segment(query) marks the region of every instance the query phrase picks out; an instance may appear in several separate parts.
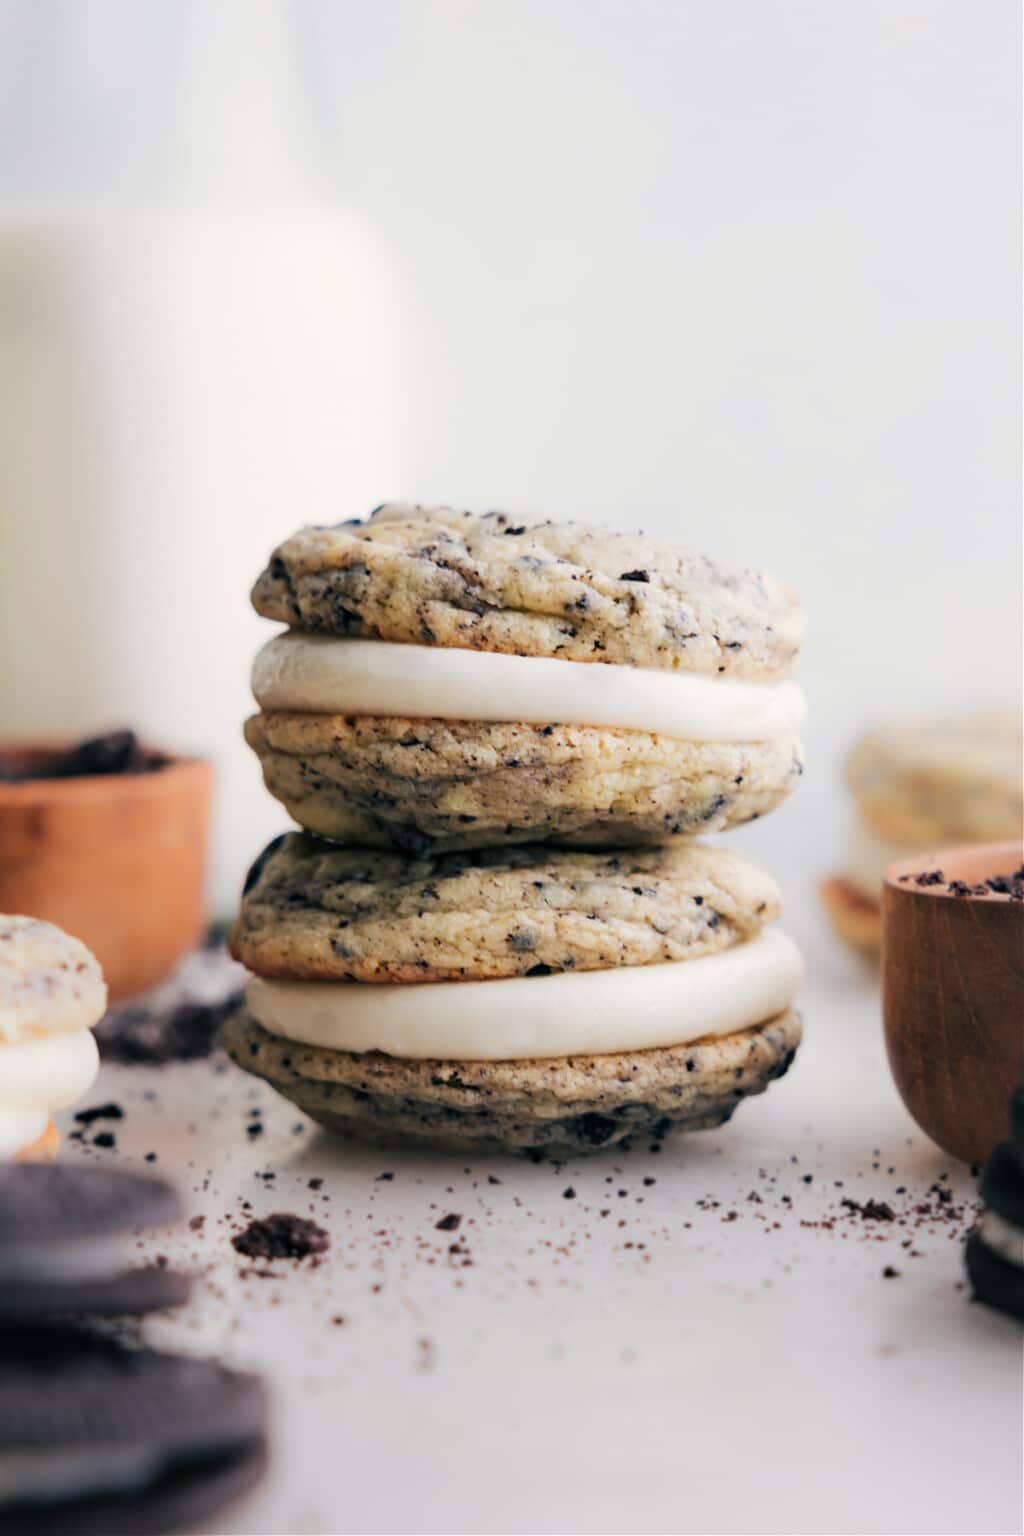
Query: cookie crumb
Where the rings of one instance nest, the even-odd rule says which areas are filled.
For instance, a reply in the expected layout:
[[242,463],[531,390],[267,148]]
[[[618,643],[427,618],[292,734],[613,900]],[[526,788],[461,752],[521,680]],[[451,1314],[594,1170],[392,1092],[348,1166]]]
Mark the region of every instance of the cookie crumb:
[[330,1245],[330,1236],[322,1227],[307,1219],[290,1213],[279,1213],[252,1222],[245,1230],[232,1238],[232,1246],[246,1257],[266,1259],[284,1258],[301,1259],[324,1252]]

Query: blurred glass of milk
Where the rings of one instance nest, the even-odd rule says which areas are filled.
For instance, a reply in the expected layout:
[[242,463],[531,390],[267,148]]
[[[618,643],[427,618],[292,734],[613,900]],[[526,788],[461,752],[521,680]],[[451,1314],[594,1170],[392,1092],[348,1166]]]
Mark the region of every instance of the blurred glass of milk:
[[[62,736],[129,724],[162,746],[213,755],[218,772],[212,899],[216,911],[231,911],[245,867],[283,821],[240,734],[251,705],[247,682],[252,653],[274,630],[250,611],[247,591],[274,544],[306,522],[330,522],[367,510],[400,485],[396,440],[397,326],[388,257],[364,219],[311,192],[308,165],[295,155],[295,84],[282,61],[279,6],[211,7],[209,28],[191,11],[190,63],[163,133],[187,158],[193,142],[204,149],[196,197],[176,186],[163,205],[97,212],[50,208],[0,221],[0,730],[4,736]],[[250,160],[261,156],[270,173],[266,199]],[[237,143],[236,118],[246,124],[246,143]],[[226,123],[224,99],[236,101]]]

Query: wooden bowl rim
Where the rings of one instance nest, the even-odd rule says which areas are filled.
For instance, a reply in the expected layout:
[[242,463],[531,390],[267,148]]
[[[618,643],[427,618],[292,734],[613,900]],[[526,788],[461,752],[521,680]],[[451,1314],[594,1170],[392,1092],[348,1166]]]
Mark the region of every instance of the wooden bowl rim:
[[[106,800],[114,800],[128,792],[156,799],[193,779],[197,784],[208,782],[212,777],[213,767],[211,759],[195,756],[182,756],[166,753],[148,743],[142,743],[143,749],[164,754],[169,760],[159,768],[141,772],[86,775],[60,779],[27,779],[14,782],[0,782],[0,808],[46,803]],[[8,754],[60,753],[75,743],[48,740],[36,741],[0,742],[0,758]]]
[[[940,869],[947,879],[966,878],[975,883],[998,874],[1006,874],[1019,867],[1024,860],[1024,842],[1020,838],[1005,841],[981,844],[965,844],[903,858],[888,865],[884,875],[884,891],[923,900],[951,900],[957,903],[1010,904],[1011,898],[1007,893],[991,892],[985,895],[956,896],[946,885],[921,885],[900,878]],[[972,873],[965,877],[961,872],[966,865],[971,865]],[[1024,913],[1024,903],[1014,903],[1021,906]]]

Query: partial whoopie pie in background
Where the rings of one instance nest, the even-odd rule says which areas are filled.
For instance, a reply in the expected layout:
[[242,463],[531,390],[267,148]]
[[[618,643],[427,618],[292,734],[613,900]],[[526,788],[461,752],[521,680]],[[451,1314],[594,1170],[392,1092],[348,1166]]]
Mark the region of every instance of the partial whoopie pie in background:
[[52,1165],[0,1165],[0,1325],[68,1313],[102,1315],[137,1314],[178,1306],[187,1300],[191,1285],[189,1277],[158,1264],[142,1265],[137,1252],[139,1233],[176,1222],[182,1216],[178,1195],[166,1182],[117,1169],[75,1164]]
[[106,1009],[107,993],[100,965],[85,945],[52,924],[32,917],[0,914],[0,1166],[11,1157],[24,1162],[53,1161],[60,1141],[50,1114],[78,1100],[90,1087],[98,1074],[99,1056],[92,1029]]
[[898,860],[964,844],[1008,841],[1024,835],[1024,720],[1019,710],[1001,709],[935,718],[903,720],[871,729],[856,743],[847,760],[846,779],[853,801],[845,872],[824,884],[821,897],[836,931],[850,944],[866,953],[877,954],[881,941],[881,894],[885,867]]
[[255,972],[244,1009],[225,1025],[225,1047],[239,1066],[262,1077],[328,1127],[371,1140],[424,1142],[460,1148],[566,1152],[611,1145],[634,1133],[660,1138],[674,1128],[699,1129],[727,1121],[737,1104],[787,1070],[800,1038],[800,1018],[790,1005],[802,975],[800,957],[786,936],[765,929],[782,908],[777,885],[761,868],[731,850],[686,842],[606,853],[532,846],[411,858],[336,846],[293,833],[269,845],[250,874],[233,940],[234,953]]
[[214,1362],[131,1349],[83,1328],[23,1328],[0,1336],[0,1536],[147,1536],[151,1533],[196,1529],[259,1481],[266,1463],[267,1404],[261,1381],[253,1376],[231,1371]]
[[257,611],[291,627],[261,651],[252,676],[261,712],[246,724],[247,739],[260,758],[268,788],[306,829],[339,840],[418,853],[551,840],[575,846],[646,844],[741,824],[771,810],[790,792],[802,770],[798,732],[803,696],[786,678],[804,638],[805,617],[790,592],[763,573],[731,567],[654,539],[564,523],[518,524],[503,514],[478,515],[449,508],[391,505],[366,520],[301,531],[278,548],[252,592]]

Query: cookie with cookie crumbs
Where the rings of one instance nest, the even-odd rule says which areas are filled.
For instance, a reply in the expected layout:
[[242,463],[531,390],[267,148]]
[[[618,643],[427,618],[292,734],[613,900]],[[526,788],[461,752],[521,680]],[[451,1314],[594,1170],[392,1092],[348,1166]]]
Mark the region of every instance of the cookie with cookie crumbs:
[[558,1156],[601,1150],[641,1136],[659,1141],[673,1132],[706,1130],[726,1123],[744,1098],[759,1094],[789,1070],[801,1038],[800,1015],[791,1008],[757,1026],[720,1037],[635,1053],[491,1062],[405,1060],[378,1053],[357,1054],[295,1044],[264,1030],[244,1008],[225,1028],[225,1048],[238,1065],[264,1079],[318,1122],[340,1135],[381,1144],[430,1145],[461,1152],[543,1153]]
[[42,1035],[62,1034],[93,1026],[106,1009],[107,993],[100,964],[85,945],[53,924],[33,917],[0,914],[0,1044],[19,1044]]
[[232,941],[234,956],[259,975],[297,980],[341,980],[382,983],[493,979],[548,972],[646,966],[715,954],[749,938],[780,914],[781,900],[776,882],[754,862],[731,850],[692,843],[610,853],[575,852],[542,845],[417,857],[338,846],[304,834],[286,834],[267,847],[250,871]]
[[252,601],[261,615],[307,631],[425,645],[748,678],[778,678],[789,670],[801,646],[805,625],[803,611],[788,590],[763,572],[735,567],[642,534],[611,531],[568,522],[522,522],[502,513],[475,514],[461,509],[395,504],[380,507],[367,519],[304,529],[280,545],[254,586]]
[[252,716],[245,726],[246,739],[259,758],[267,788],[301,826],[330,839],[418,853],[441,852],[542,841],[577,847],[643,846],[743,825],[773,810],[790,794],[803,772],[802,749],[795,737],[760,743],[689,742],[654,734],[579,726],[364,717],[278,711]]

